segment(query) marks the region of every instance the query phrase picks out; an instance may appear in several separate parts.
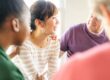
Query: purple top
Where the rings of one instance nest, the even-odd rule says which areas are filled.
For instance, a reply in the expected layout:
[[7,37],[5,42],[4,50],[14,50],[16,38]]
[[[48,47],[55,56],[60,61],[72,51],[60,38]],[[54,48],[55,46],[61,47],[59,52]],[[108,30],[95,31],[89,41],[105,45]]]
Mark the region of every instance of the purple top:
[[68,56],[69,57],[76,52],[80,52],[88,49],[95,46],[103,43],[109,41],[109,40],[105,34],[104,30],[99,36],[98,34],[98,36],[93,34],[89,32],[87,28],[86,23],[81,23],[83,24],[79,24],[74,26],[70,28],[69,27],[69,31],[68,29],[67,32],[62,36],[60,44],[61,44],[61,50],[63,51],[67,51],[68,53],[67,57]]

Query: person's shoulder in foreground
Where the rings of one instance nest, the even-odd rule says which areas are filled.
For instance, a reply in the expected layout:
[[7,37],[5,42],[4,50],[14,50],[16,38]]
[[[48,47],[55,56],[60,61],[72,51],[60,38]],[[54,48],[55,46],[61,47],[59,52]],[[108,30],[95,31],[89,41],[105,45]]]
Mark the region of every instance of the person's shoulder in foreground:
[[22,74],[17,67],[13,64],[4,51],[0,46],[0,80],[24,80],[24,78]]
[[30,32],[30,30],[28,26],[29,26],[30,18],[30,13],[28,7],[26,5],[23,0],[0,0],[0,80],[24,80],[24,78],[22,74],[19,69],[15,66],[7,55],[6,52],[8,48],[9,47],[11,46],[9,45],[13,45],[20,46],[27,37]]
[[110,75],[109,77],[110,71],[110,43],[106,43],[104,44],[103,44],[88,50],[88,51],[83,52],[83,54],[81,54],[79,53],[71,57],[66,64],[64,64],[58,72],[54,75],[52,80],[110,80]]

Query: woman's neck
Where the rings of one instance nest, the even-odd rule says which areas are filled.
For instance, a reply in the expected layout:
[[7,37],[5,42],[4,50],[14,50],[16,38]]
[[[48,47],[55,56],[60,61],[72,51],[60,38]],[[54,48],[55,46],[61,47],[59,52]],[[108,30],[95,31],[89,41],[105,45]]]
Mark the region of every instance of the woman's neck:
[[30,38],[33,43],[37,46],[41,48],[45,47],[46,45],[47,47],[48,39],[48,35],[46,35],[36,31],[35,33],[35,31],[33,32],[32,33]]

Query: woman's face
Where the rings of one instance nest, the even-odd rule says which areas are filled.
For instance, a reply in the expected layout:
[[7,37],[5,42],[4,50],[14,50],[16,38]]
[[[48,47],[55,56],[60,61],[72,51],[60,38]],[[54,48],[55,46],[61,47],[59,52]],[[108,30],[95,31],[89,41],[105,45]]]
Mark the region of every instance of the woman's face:
[[45,28],[45,33],[48,35],[54,34],[56,30],[58,23],[59,23],[57,18],[57,14],[55,14],[49,18],[45,20],[44,25],[45,25],[44,30]]

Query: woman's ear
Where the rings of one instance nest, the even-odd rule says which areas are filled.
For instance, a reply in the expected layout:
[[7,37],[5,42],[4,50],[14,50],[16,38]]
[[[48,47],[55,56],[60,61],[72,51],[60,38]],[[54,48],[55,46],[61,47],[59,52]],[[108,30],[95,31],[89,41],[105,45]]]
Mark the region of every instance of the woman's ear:
[[20,28],[20,27],[19,23],[20,25],[19,19],[15,18],[12,20],[12,25],[13,31],[18,32],[19,32]]
[[39,26],[41,24],[39,19],[35,19],[34,23],[35,23],[36,26]]
[[110,23],[110,12],[107,7],[108,6],[106,6],[103,4],[102,3],[99,7],[102,13],[102,14],[106,20]]
[[43,27],[44,23],[44,22],[38,19],[35,19],[35,22],[34,22],[36,26],[40,26]]

